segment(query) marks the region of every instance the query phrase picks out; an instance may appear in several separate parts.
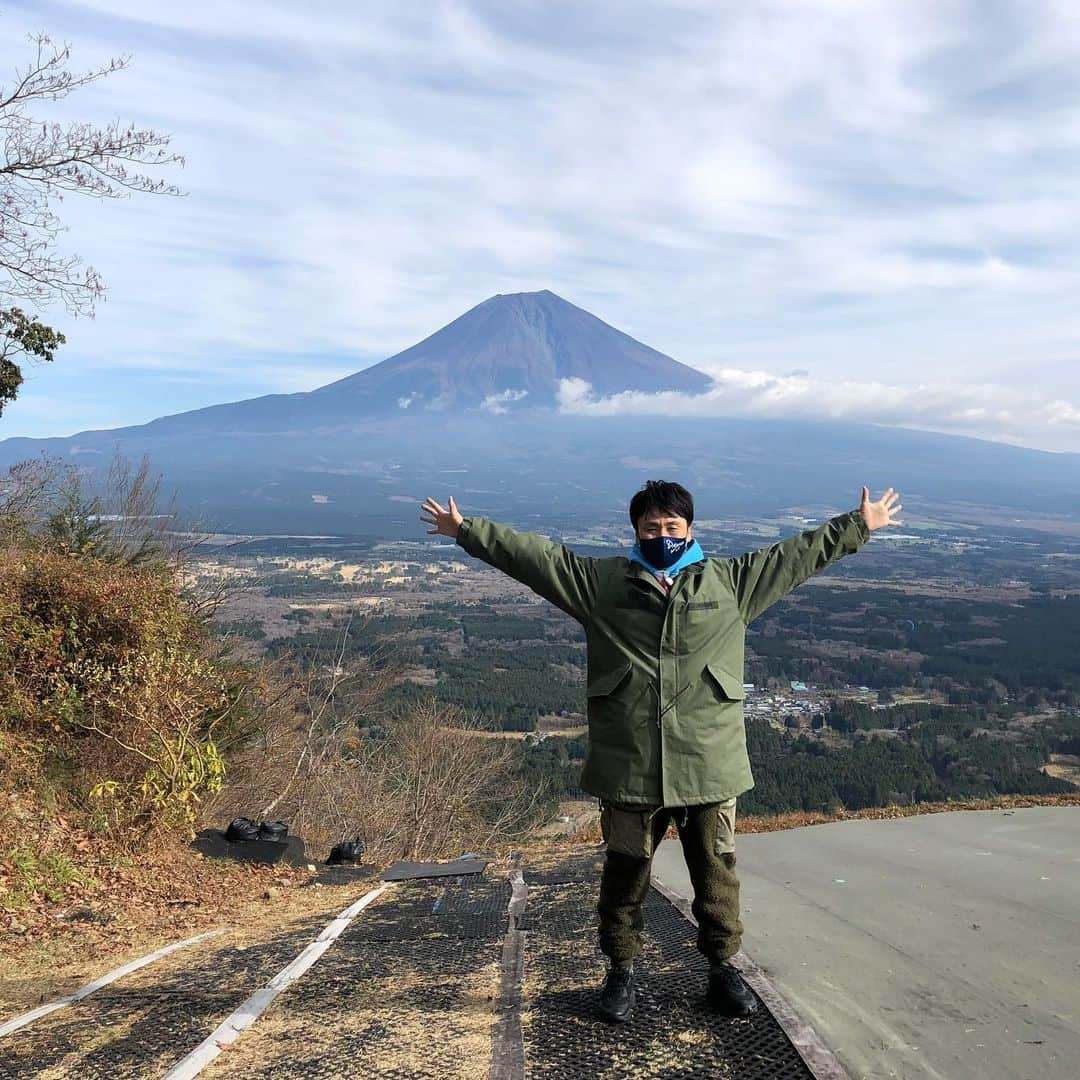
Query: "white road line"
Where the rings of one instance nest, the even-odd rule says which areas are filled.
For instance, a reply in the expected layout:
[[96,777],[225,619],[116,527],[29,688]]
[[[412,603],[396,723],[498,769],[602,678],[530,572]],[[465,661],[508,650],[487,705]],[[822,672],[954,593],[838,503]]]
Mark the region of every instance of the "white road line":
[[84,986],[67,996],[43,1005],[16,1017],[0,1026],[0,1037],[9,1034],[42,1017],[80,1000],[126,975],[143,967],[175,951],[206,939],[225,933],[225,930],[215,930],[187,939],[172,944],[120,967]]
[[312,943],[274,977],[267,985],[250,996],[201,1043],[171,1068],[161,1080],[189,1080],[194,1077],[216,1058],[224,1048],[237,1040],[244,1030],[251,1026],[275,998],[317,961],[358,913],[386,890],[388,886],[384,884],[367,893],[329,923]]

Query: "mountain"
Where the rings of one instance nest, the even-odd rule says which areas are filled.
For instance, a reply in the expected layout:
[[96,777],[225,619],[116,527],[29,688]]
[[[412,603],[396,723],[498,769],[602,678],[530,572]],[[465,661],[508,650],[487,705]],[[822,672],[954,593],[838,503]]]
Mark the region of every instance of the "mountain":
[[560,379],[583,378],[599,392],[679,390],[698,393],[709,387],[709,377],[643,344],[551,292],[545,291],[493,296],[410,348],[366,369],[309,392],[267,396],[200,409],[155,420],[143,427],[148,436],[200,434],[219,432],[269,432],[339,428],[365,418],[392,417],[401,413],[483,411],[495,414],[556,404]]
[[313,397],[321,400],[341,397],[359,407],[466,408],[487,404],[505,407],[518,401],[530,405],[555,405],[561,379],[578,378],[589,382],[598,393],[609,394],[624,390],[701,392],[710,384],[708,377],[641,343],[549,291],[494,296],[414,346],[370,368],[315,391]]
[[48,439],[0,440],[0,469],[46,452],[77,463],[90,477],[103,475],[115,449],[136,460],[146,454],[180,504],[207,528],[243,532],[418,535],[414,505],[426,494],[456,493],[466,511],[528,523],[625,518],[626,499],[646,478],[680,479],[699,497],[699,516],[766,513],[797,505],[814,514],[851,505],[861,484],[898,486],[909,506],[965,520],[966,504],[1003,507],[1024,520],[1036,514],[1080,511],[1080,454],[1053,454],[968,438],[853,423],[759,420],[729,417],[668,419],[660,426],[647,416],[584,417],[564,414],[556,408],[561,379],[582,379],[604,396],[626,390],[703,392],[708,377],[635,340],[549,291],[493,296],[404,352],[312,392],[260,397],[163,417],[142,425]]

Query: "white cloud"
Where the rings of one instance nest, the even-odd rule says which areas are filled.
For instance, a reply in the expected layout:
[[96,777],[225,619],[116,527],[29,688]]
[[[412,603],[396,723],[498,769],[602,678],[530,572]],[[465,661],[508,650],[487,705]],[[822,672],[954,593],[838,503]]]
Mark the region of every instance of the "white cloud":
[[1047,426],[1059,428],[1060,440],[1050,436],[1046,443],[1061,442],[1063,449],[1080,431],[1080,408],[1064,400],[1049,400],[1042,391],[988,384],[973,387],[931,382],[905,386],[879,382],[827,381],[800,375],[779,376],[767,372],[729,368],[716,371],[711,389],[696,395],[673,391],[657,393],[626,392],[598,398],[583,379],[565,379],[560,382],[558,405],[562,413],[592,416],[635,415],[663,415],[681,417],[746,416],[764,418],[823,419],[936,430],[1022,443],[1034,431]]
[[1080,407],[1059,399],[1048,403],[1044,408],[1043,415],[1046,423],[1053,425],[1071,426],[1080,429]]
[[508,412],[507,405],[523,400],[528,395],[528,391],[519,389],[508,389],[503,391],[487,395],[482,402],[480,407],[493,414],[499,415]]

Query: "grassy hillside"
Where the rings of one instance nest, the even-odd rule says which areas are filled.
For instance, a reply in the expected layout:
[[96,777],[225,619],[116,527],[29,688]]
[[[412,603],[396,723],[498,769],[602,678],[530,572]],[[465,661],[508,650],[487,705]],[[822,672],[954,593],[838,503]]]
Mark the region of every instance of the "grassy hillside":
[[76,470],[44,460],[13,469],[0,485],[0,923],[32,938],[61,921],[116,921],[140,906],[159,913],[187,897],[240,896],[263,881],[259,875],[198,862],[187,845],[197,827],[223,826],[235,815],[285,819],[318,860],[339,840],[363,835],[374,858],[435,856],[517,835],[531,820],[537,801],[512,768],[511,749],[470,737],[468,719],[427,701],[393,709],[386,700],[391,671],[362,657],[343,664],[340,650],[324,663],[299,663],[291,654],[244,664],[233,656],[231,640],[211,631],[220,591],[190,588],[187,551],[169,531],[146,466],[135,472],[118,460],[107,496],[89,496]]

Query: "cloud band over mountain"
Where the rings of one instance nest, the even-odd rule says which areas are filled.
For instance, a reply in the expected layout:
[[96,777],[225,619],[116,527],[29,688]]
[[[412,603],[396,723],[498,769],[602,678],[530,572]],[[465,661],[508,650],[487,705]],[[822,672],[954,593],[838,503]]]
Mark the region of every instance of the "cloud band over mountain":
[[711,372],[714,384],[703,393],[626,391],[606,396],[596,394],[590,384],[576,377],[559,381],[558,406],[563,414],[602,416],[630,415],[688,417],[745,417],[851,421],[948,432],[1025,445],[1033,428],[1042,427],[1044,446],[1071,449],[1080,435],[1080,407],[1036,388],[1023,389],[999,385],[960,386],[945,383],[893,384],[880,381],[835,381],[814,377],[804,371],[783,375],[757,370],[724,368]]

